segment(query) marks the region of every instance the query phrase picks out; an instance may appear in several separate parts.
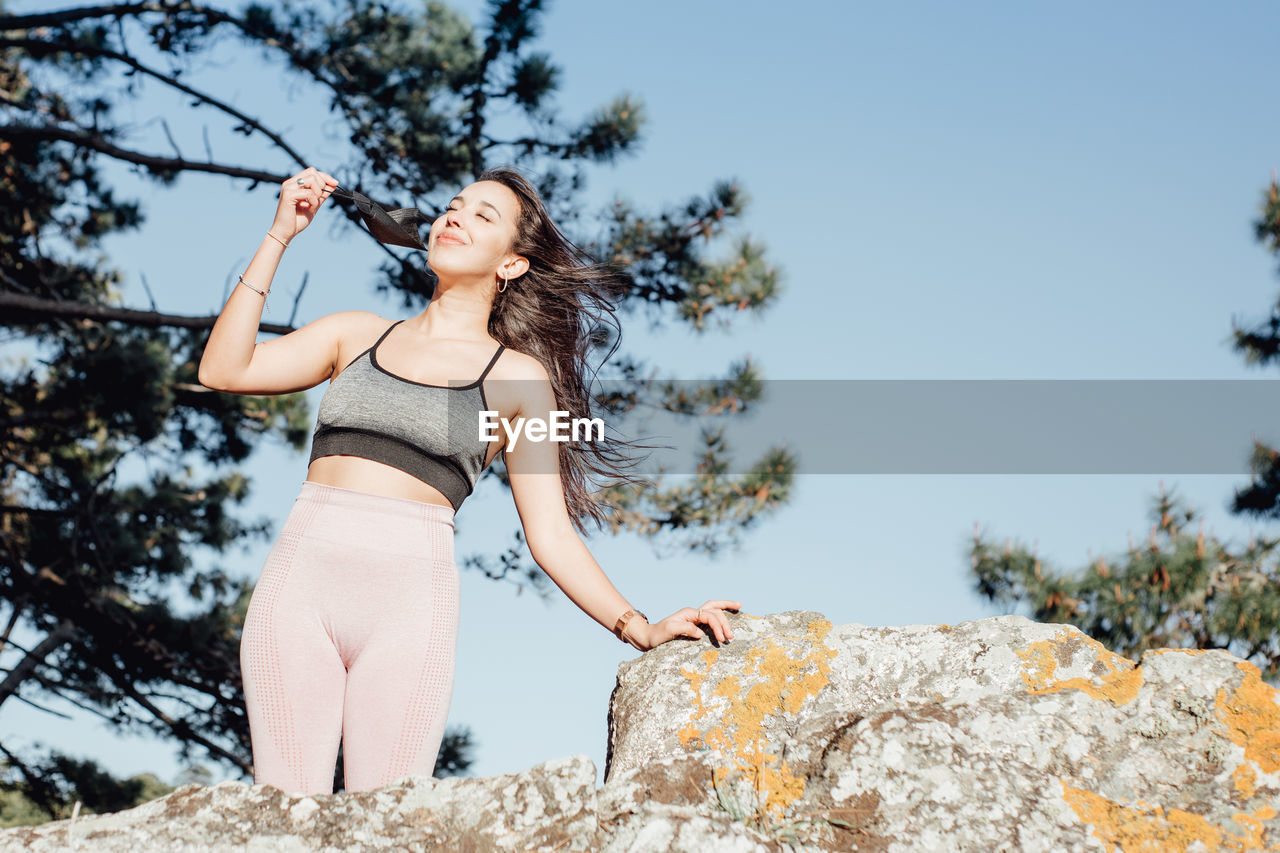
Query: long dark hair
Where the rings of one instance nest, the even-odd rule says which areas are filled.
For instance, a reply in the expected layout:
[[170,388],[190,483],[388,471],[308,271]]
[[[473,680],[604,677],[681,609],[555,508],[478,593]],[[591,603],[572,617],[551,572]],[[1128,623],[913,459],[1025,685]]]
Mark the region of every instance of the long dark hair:
[[[520,206],[516,237],[511,250],[529,259],[529,270],[496,294],[487,329],[497,341],[540,360],[549,375],[559,410],[567,411],[569,418],[592,417],[592,399],[586,378],[588,370],[587,356],[602,336],[602,323],[613,327],[612,343],[601,364],[619,348],[621,328],[616,316],[616,303],[630,291],[634,283],[628,274],[600,263],[566,237],[553,222],[536,188],[520,172],[506,166],[486,170],[475,180],[498,182],[515,192]],[[649,482],[625,473],[624,468],[639,461],[622,450],[643,446],[609,436],[607,430],[603,441],[557,442],[562,484],[571,520],[579,530],[585,532],[584,518],[590,517],[601,528],[607,515],[607,504],[589,488],[591,474],[632,484]]]

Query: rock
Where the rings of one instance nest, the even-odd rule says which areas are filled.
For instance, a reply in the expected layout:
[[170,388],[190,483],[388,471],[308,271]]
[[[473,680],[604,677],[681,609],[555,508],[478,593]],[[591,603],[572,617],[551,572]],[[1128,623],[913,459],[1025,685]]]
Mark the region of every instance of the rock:
[[621,665],[611,703],[605,783],[594,789],[595,767],[583,755],[549,762],[517,774],[478,779],[407,778],[376,792],[295,798],[266,785],[188,786],[129,811],[0,832],[0,849],[337,851],[342,850],[571,850],[640,853],[648,851],[933,850],[1105,851],[1120,850],[1280,850],[1280,699],[1254,666],[1220,651],[1152,650],[1135,665],[1073,628],[1005,616],[946,626],[834,626],[819,613],[794,611],[766,616],[730,614],[735,641],[716,648],[708,641],[671,642]]
[[63,851],[224,851],[345,853],[349,851],[508,850],[591,850],[597,831],[594,763],[584,755],[545,762],[521,773],[482,778],[436,778],[412,775],[375,791],[294,797],[272,786],[225,782],[213,786],[185,785],[158,799],[119,813],[78,818],[0,832],[0,850]]

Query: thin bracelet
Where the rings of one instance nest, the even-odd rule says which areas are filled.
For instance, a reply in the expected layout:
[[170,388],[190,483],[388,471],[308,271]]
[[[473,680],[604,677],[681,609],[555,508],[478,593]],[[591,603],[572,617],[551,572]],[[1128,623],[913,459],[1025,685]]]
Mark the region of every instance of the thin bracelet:
[[287,248],[289,244],[285,241],[278,237],[268,230],[267,235],[271,237],[281,244],[283,247]]
[[265,309],[267,297],[269,291],[264,291],[252,286],[244,280],[242,274],[238,275],[239,283],[260,294],[264,300],[264,309]]

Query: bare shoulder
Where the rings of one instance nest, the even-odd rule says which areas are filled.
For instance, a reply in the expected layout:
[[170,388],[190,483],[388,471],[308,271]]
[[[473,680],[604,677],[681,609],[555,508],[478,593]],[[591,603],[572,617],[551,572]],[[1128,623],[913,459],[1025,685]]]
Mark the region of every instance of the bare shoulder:
[[526,353],[507,347],[491,375],[498,379],[508,380],[543,380],[550,381],[549,374],[540,360]]
[[540,360],[526,353],[506,348],[489,376],[485,386],[490,407],[510,419],[532,412],[543,412],[554,408],[555,396],[548,372]]
[[342,338],[359,338],[375,332],[379,335],[394,322],[373,312],[358,310],[352,310],[333,313],[320,319],[328,323],[339,332]]
[[351,310],[326,315],[315,322],[325,324],[336,341],[335,376],[366,349],[370,348],[394,321],[369,311]]

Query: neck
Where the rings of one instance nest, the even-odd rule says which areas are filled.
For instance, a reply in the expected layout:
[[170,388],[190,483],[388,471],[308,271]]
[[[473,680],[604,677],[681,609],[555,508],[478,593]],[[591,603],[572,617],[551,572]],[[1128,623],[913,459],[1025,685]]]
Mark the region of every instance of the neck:
[[466,340],[489,340],[488,323],[492,308],[492,300],[480,294],[478,288],[452,287],[442,281],[438,281],[436,290],[429,304],[419,315],[406,321],[404,325],[427,337]]

